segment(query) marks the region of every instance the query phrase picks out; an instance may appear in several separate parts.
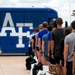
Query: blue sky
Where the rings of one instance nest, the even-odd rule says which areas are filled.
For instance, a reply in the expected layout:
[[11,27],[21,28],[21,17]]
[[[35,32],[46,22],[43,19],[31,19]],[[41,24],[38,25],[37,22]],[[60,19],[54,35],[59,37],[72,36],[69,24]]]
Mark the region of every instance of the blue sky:
[[[0,7],[29,7],[34,6],[34,7],[38,6],[42,7],[41,6],[45,7],[49,7],[55,9],[57,12],[58,10],[59,17],[62,17],[65,23],[66,20],[67,22],[68,20],[69,25],[71,21],[75,19],[75,17],[74,16],[70,16],[72,13],[73,9],[75,9],[75,0],[6,0],[8,1],[4,0],[0,0]],[[64,23],[63,26],[64,28]]]

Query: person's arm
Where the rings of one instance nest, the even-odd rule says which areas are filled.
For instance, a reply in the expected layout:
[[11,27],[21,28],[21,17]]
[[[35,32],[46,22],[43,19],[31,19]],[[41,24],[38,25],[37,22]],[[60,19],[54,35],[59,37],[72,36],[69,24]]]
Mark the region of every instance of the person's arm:
[[38,38],[38,46],[40,50],[41,48],[41,40],[42,39]]
[[51,40],[51,53],[54,53],[54,40]]
[[42,38],[42,52],[44,55],[45,47],[45,38],[46,40],[45,36],[45,34]]
[[39,45],[38,44],[38,32],[35,37],[35,46]]
[[69,47],[69,40],[66,36],[64,42],[64,67],[66,67],[67,63],[66,65],[68,53]]
[[44,52],[45,46],[45,41],[42,41],[42,52]]
[[49,32],[48,35],[48,56],[50,56],[51,44],[51,32]]
[[53,33],[52,31],[51,38],[51,57],[54,58],[54,40],[55,38]]
[[32,38],[32,51],[34,48],[34,40]]
[[41,48],[41,33],[39,31],[38,36],[38,46],[40,50]]
[[51,45],[51,41],[48,41],[48,56],[50,56]]
[[66,65],[68,53],[68,48],[69,48],[68,44],[66,45],[64,45],[64,67],[66,67],[67,63]]
[[54,40],[51,40],[51,58],[54,59]]

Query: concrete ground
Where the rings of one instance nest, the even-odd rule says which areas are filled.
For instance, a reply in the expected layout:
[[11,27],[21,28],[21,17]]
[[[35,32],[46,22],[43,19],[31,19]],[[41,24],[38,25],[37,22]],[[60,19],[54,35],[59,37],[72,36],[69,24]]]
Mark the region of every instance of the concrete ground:
[[26,56],[0,56],[0,75],[30,75],[30,71],[26,70],[25,65],[25,59],[28,57]]

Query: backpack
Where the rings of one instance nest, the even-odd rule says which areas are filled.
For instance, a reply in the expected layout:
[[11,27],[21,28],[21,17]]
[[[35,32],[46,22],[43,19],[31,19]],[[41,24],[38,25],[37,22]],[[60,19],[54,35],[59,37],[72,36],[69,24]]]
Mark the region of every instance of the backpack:
[[34,65],[34,67],[32,71],[33,74],[31,75],[37,75],[37,74],[39,70],[43,70],[43,66],[41,62],[39,62],[39,63]]
[[25,60],[26,62],[25,66],[26,64],[26,69],[28,70],[32,69],[31,68],[30,62],[33,61],[33,57],[31,56],[30,56]]

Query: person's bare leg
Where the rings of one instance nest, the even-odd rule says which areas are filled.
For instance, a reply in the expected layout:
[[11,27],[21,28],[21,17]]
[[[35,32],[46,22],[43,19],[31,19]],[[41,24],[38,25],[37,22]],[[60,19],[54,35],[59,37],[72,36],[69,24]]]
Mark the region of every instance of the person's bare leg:
[[52,72],[55,72],[56,74],[56,66],[52,66],[51,70],[52,68]]
[[64,75],[66,75],[66,71],[67,71],[66,67],[63,67],[63,69]]
[[37,53],[38,63],[41,62],[41,56],[40,51],[37,51]]
[[56,68],[57,75],[61,75],[61,69],[59,64],[56,64],[57,68],[57,70]]

